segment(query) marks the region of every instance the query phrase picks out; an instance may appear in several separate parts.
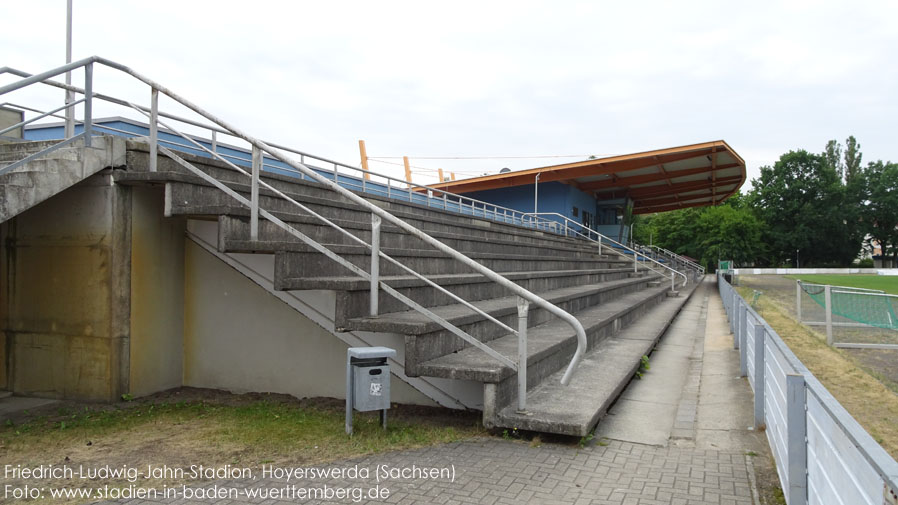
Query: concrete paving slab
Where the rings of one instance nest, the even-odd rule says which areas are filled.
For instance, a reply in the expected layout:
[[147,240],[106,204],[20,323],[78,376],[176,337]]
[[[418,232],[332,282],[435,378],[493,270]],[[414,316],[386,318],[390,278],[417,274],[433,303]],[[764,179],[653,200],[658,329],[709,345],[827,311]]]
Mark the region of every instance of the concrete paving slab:
[[641,401],[626,399],[620,399],[601,422],[596,431],[596,437],[625,441],[648,445],[665,446],[670,436],[678,405],[674,403],[661,403],[653,401]]

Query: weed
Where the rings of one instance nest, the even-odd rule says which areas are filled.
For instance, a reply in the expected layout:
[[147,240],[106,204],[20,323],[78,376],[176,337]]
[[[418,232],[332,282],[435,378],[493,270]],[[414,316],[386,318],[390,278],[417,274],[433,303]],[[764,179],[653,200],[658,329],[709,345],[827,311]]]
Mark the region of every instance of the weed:
[[594,433],[590,433],[584,437],[581,437],[579,441],[579,445],[582,449],[583,448],[594,438]]
[[126,402],[130,402],[134,399],[133,395],[129,393],[126,393],[121,395],[121,399]]
[[758,453],[750,450],[745,452],[745,455],[752,457],[758,456]]

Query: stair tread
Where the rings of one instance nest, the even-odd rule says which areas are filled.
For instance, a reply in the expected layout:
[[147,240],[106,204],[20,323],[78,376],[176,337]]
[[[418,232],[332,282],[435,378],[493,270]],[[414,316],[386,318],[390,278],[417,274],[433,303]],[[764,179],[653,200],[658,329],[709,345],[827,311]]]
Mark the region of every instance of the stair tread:
[[[469,347],[459,351],[424,362],[419,365],[419,374],[425,376],[475,380],[485,382],[496,382],[514,374],[512,369],[502,364],[476,347]],[[598,327],[632,310],[666,290],[655,288],[627,294],[610,302],[588,308],[574,314],[589,334],[591,328]],[[528,364],[537,361],[543,356],[568,342],[573,343],[576,339],[576,335],[570,325],[558,318],[540,325],[529,328],[527,332]],[[489,347],[518,363],[518,337],[512,333],[488,342]]]
[[[438,330],[442,328],[438,323],[432,321],[421,312],[410,310],[382,314],[376,317],[353,318],[348,321],[348,329],[399,333],[409,335],[418,335]],[[554,304],[592,292],[599,292],[651,280],[652,276],[609,281],[600,283],[569,287],[538,293],[544,299]],[[483,319],[483,317],[462,304],[453,304],[429,308],[433,313],[456,325],[469,324]],[[471,302],[475,307],[493,316],[516,310],[517,295]]]
[[[366,290],[370,288],[370,282],[355,276],[342,276],[338,277],[321,277],[317,278],[291,277],[282,280],[278,283],[286,290],[295,289],[333,289],[349,291]],[[509,280],[545,278],[608,273],[623,273],[632,271],[630,267],[616,268],[572,269],[562,270],[496,272]],[[492,282],[481,274],[469,273],[462,274],[448,274],[426,275],[428,279],[442,286],[456,284],[462,284],[484,282]],[[422,279],[409,275],[393,275],[389,276],[381,276],[380,280],[395,288],[414,287],[428,285]]]
[[507,406],[500,411],[497,417],[497,426],[585,437],[603,415],[633,377],[643,355],[649,354],[680,309],[686,303],[688,295],[672,298],[667,298],[647,315],[614,335],[602,341],[586,354],[573,375],[569,386],[563,386],[560,382],[565,370],[554,373],[528,392],[526,404],[527,413],[517,413],[517,403]]

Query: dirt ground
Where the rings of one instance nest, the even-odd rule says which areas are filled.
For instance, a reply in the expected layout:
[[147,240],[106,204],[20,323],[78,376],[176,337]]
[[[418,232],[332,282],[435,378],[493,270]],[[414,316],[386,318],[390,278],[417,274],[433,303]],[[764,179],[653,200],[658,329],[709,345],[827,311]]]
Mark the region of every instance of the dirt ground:
[[[761,296],[773,300],[793,318],[797,317],[796,281],[783,276],[773,275],[748,275],[737,278],[738,285],[762,292]],[[887,387],[898,394],[898,350],[848,349],[840,349],[859,366],[878,379]],[[898,343],[898,332],[879,328],[838,328],[834,329],[834,342],[877,343]],[[802,295],[802,321],[822,321],[826,318],[824,310],[806,295]],[[813,331],[825,340],[825,328],[821,326],[809,326]],[[834,321],[849,322],[845,318],[835,317]]]

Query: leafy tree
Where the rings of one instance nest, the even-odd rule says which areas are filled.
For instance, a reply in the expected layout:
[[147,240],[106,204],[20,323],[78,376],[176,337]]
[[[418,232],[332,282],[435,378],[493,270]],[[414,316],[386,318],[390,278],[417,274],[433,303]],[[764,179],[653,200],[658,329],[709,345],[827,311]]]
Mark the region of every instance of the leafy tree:
[[865,199],[865,204],[861,213],[863,217],[864,229],[882,248],[883,256],[895,259],[898,255],[898,164],[878,162],[868,164],[863,173],[863,195]]
[[722,204],[714,207],[690,208],[640,217],[634,224],[634,236],[636,241],[643,244],[648,244],[650,239],[654,244],[697,259],[708,268],[713,268],[719,259],[733,259],[743,265],[755,264],[764,254],[764,245],[762,241],[763,224],[741,195],[735,195]]
[[862,155],[860,151],[860,145],[852,135],[846,141],[844,168],[844,177],[847,184],[850,184],[856,176],[860,174],[860,170]]
[[835,169],[840,178],[844,177],[845,168],[842,159],[842,146],[835,140],[828,141],[823,154],[825,158],[827,165]]
[[[818,155],[801,150],[786,153],[772,166],[761,167],[761,176],[754,180],[750,199],[759,216],[766,224],[765,241],[769,248],[768,262],[780,264],[795,258],[797,250],[802,263],[810,265],[849,264],[857,255],[862,243],[862,232],[859,223],[860,216],[858,203],[842,183],[836,169],[826,155]],[[857,143],[852,143],[855,159],[860,159],[860,153],[856,151]],[[848,168],[848,149],[846,149],[846,171]]]

